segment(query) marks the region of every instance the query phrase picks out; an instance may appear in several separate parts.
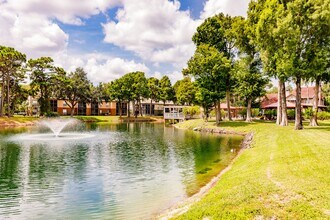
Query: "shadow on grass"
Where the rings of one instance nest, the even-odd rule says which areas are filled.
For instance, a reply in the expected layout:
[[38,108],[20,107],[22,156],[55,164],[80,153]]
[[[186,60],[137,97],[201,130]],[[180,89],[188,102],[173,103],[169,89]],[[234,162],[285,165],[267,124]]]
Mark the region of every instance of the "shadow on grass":
[[305,126],[304,129],[309,130],[315,130],[326,131],[330,131],[330,125],[328,124],[324,124],[320,123],[319,126],[314,127],[310,126]]
[[[272,121],[256,120],[255,120],[252,122],[246,122],[242,120],[239,121],[237,120],[235,121],[221,121],[219,125],[216,127],[242,127],[251,126],[255,126],[259,124],[273,124],[276,122]],[[209,122],[214,122],[215,127],[216,126],[215,121],[211,121]]]
[[307,129],[307,127],[304,129],[309,130],[315,130],[326,131],[330,131],[330,127],[308,127]]

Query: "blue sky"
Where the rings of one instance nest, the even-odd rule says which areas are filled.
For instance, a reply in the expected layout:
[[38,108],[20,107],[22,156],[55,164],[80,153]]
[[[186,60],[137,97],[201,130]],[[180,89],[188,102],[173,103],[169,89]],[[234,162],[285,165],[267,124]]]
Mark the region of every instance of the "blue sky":
[[181,71],[185,66],[189,58],[194,54],[195,46],[190,39],[204,19],[220,12],[227,13],[231,15],[241,15],[245,16],[248,3],[247,0],[141,0],[100,0],[96,1],[84,0],[50,0],[46,1],[40,0],[0,0],[0,26],[2,30],[0,34],[0,44],[14,47],[18,50],[27,54],[28,58],[36,58],[42,56],[52,56],[56,65],[64,67],[68,71],[72,71],[78,67],[83,67],[88,73],[89,79],[95,83],[102,82],[107,82],[117,78],[128,72],[135,71],[144,71],[148,77],[153,76],[160,77],[167,74],[173,82],[183,77]]

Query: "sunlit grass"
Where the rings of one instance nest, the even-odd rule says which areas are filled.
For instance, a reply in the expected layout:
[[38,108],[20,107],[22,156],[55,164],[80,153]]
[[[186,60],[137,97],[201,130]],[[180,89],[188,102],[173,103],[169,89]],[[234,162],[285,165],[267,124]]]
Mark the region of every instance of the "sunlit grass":
[[17,122],[21,123],[32,122],[37,120],[40,118],[35,117],[15,115],[16,116],[11,117],[7,118],[9,117],[0,117],[0,123],[9,122],[7,123],[13,122]]
[[[234,163],[230,171],[223,175],[221,179],[216,185],[203,199],[192,206],[188,212],[176,218],[180,219],[272,219],[329,219],[330,207],[330,121],[320,122],[321,126],[316,128],[305,125],[305,129],[300,131],[294,131],[292,122],[289,127],[280,127],[271,122],[258,121],[253,123],[237,122],[222,122],[219,127],[240,132],[254,132],[253,148],[245,150],[241,156]],[[216,127],[213,121],[205,123],[201,120],[192,120],[178,124],[179,127],[191,129],[195,127]]]

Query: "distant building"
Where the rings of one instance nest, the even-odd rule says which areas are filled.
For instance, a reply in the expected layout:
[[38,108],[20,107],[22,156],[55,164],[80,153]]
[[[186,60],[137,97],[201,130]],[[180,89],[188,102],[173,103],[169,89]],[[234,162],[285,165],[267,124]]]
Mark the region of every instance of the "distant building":
[[[107,102],[103,101],[99,103],[96,102],[94,103],[79,102],[76,105],[74,109],[74,115],[84,115],[88,116],[93,115],[115,115],[117,114],[116,109],[116,102]],[[50,100],[51,110],[52,112],[56,112],[60,115],[71,115],[71,109],[68,105],[64,100],[59,100],[53,99],[55,100]]]
[[[301,90],[301,105],[304,109],[310,107],[312,107],[315,100],[315,87],[302,87]],[[261,106],[262,109],[276,109],[278,104],[278,95],[277,93],[275,94],[266,94],[264,98],[262,99]],[[286,98],[286,105],[288,109],[295,109],[296,97],[296,92],[294,89],[291,93],[287,93]],[[324,98],[322,95],[321,88],[320,86],[319,97],[318,108],[321,109],[325,109],[326,107],[324,104]]]

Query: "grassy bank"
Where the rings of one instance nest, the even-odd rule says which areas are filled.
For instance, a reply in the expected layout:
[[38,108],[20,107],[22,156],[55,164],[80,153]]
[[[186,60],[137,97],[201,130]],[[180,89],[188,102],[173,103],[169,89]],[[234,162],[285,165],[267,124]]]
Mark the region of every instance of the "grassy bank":
[[[112,123],[131,122],[150,122],[154,121],[159,120],[159,117],[140,117],[140,116],[136,118],[135,117],[131,117],[129,118],[125,116],[124,117],[114,116],[74,116],[74,118],[81,120],[85,122],[89,122]],[[67,117],[69,117],[68,115]]]
[[16,116],[16,115],[13,117],[0,117],[0,127],[4,127],[19,126],[33,125],[39,118],[26,116]]
[[[303,131],[293,131],[293,125],[286,127],[275,126],[273,122],[255,122],[251,123],[239,122],[224,122],[218,127],[238,132],[255,132],[252,148],[246,149],[234,163],[231,169],[221,177],[220,181],[210,191],[207,195],[194,205],[183,215],[176,217],[178,219],[300,219],[330,219],[330,121],[322,122],[320,127],[315,128],[306,126]],[[191,129],[198,127],[216,128],[213,122],[205,123],[201,120],[192,120],[177,124],[181,128]]]

